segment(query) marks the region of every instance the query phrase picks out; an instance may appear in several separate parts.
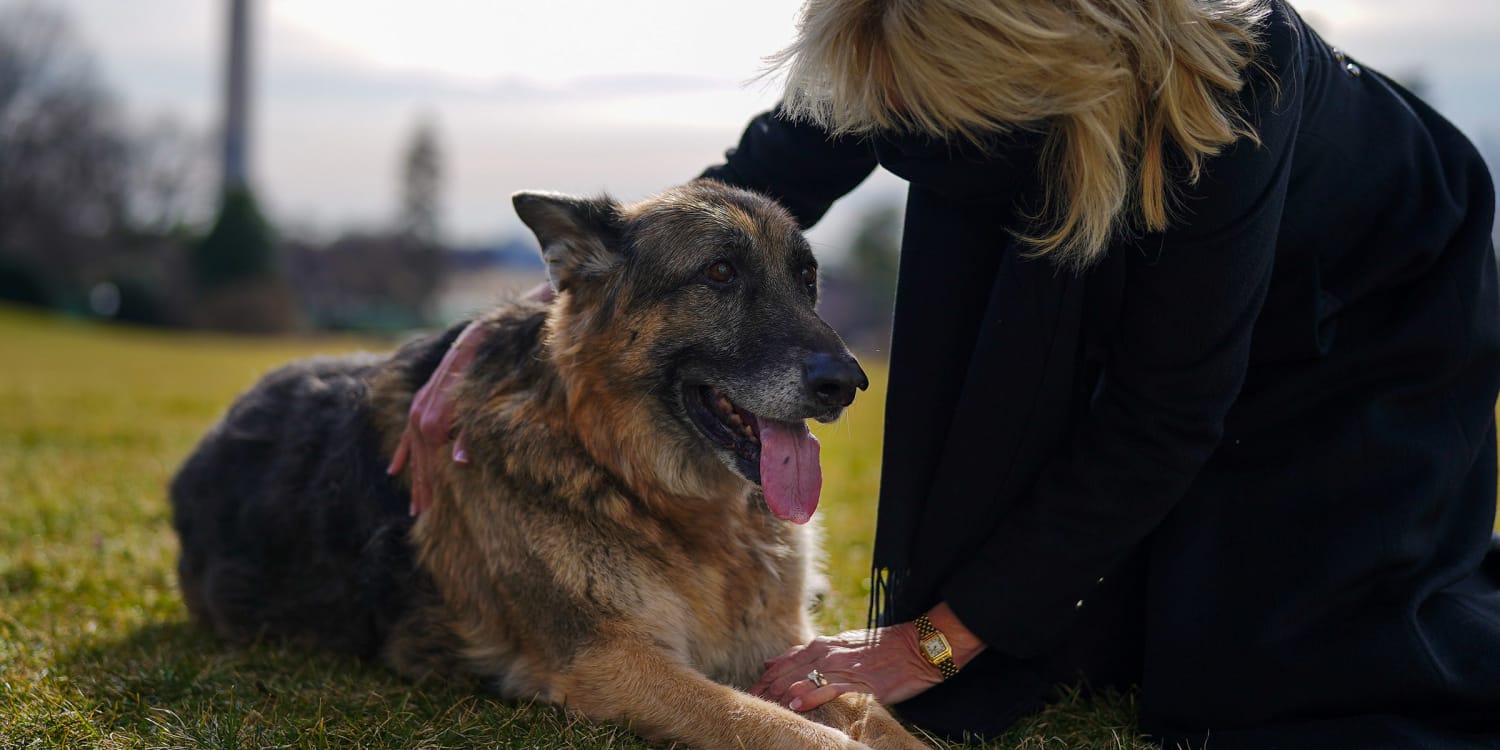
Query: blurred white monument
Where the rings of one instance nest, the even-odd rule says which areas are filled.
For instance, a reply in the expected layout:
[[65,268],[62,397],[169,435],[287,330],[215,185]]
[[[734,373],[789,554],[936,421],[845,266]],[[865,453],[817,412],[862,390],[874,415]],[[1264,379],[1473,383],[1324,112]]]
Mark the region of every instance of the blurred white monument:
[[249,48],[249,0],[229,0],[229,19],[223,133],[222,189],[226,192],[248,188],[248,142],[250,53]]

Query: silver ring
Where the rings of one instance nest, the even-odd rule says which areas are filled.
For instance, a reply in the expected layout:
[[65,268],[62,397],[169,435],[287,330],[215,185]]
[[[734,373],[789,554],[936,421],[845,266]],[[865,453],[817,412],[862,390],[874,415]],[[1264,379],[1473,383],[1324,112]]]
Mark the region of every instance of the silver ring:
[[828,686],[829,682],[819,670],[815,669],[806,675],[806,679],[807,679],[818,687]]

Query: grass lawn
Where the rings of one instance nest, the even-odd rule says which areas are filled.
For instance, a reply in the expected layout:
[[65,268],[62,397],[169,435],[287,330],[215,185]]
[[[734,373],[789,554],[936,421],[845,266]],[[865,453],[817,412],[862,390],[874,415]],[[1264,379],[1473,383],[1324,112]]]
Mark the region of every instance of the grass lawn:
[[[245,650],[222,646],[192,627],[175,586],[176,545],[164,487],[177,464],[234,397],[270,368],[295,357],[359,348],[359,342],[245,339],[155,332],[69,322],[0,307],[0,550],[0,748],[642,748],[646,745],[623,730],[593,725],[552,707],[511,704],[485,696],[403,683],[376,666],[266,644]],[[831,631],[863,624],[878,472],[883,373],[874,372],[876,382],[842,422],[817,429],[824,445],[825,493],[819,512],[828,531],[829,571],[836,592],[823,624]],[[1146,748],[1135,736],[1131,696],[1100,701],[1068,700],[1018,727],[994,748]]]

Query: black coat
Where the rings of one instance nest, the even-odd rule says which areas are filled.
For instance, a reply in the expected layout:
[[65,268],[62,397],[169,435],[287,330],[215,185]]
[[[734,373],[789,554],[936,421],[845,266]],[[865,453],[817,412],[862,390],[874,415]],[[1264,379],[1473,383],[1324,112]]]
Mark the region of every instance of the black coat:
[[808,225],[879,164],[910,181],[892,346],[875,566],[888,571],[886,621],[906,621],[943,599],[991,648],[954,679],[898,707],[909,717],[940,732],[997,732],[1060,680],[1139,681],[1145,727],[1164,739],[1197,742],[1211,730],[1213,748],[1500,747],[1500,555],[1487,558],[1496,506],[1495,400],[1500,386],[1500,319],[1492,245],[1494,187],[1477,152],[1454,127],[1398,85],[1330,48],[1278,0],[1240,102],[1261,143],[1243,139],[1209,161],[1201,182],[1184,190],[1172,229],[1116,242],[1104,261],[1079,275],[1022,256],[1013,233],[1037,206],[1037,134],[1000,135],[984,150],[905,137],[832,139],[816,128],[763,114],[709,176],[772,193]]

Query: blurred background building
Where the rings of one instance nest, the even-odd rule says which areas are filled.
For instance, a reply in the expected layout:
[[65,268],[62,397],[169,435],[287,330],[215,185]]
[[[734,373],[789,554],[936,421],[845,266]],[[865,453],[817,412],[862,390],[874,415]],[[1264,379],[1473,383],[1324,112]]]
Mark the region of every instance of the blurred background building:
[[[434,0],[0,0],[0,298],[89,315],[160,324],[255,330],[322,329],[396,330],[439,323],[481,308],[539,278],[534,246],[510,210],[508,195],[521,188],[610,194],[629,201],[693,176],[733,145],[748,118],[776,102],[777,82],[757,80],[764,58],[791,40],[800,0],[494,3]],[[1304,0],[1295,4],[1328,38],[1362,61],[1417,89],[1500,165],[1500,5],[1492,0]],[[883,349],[900,222],[901,181],[879,172],[816,226],[810,236],[826,267],[825,315],[866,351]],[[241,13],[242,65],[227,65],[232,13]],[[243,113],[243,128],[224,131],[226,102]]]

